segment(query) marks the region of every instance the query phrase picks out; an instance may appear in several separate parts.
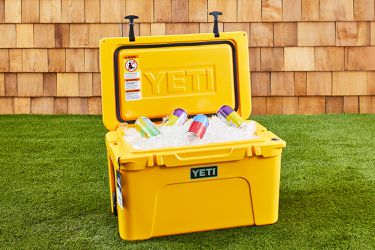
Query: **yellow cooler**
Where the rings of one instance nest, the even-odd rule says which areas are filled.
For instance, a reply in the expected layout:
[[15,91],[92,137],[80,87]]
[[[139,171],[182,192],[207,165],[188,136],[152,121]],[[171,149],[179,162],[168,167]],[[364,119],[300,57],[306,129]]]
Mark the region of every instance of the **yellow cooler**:
[[102,108],[104,125],[109,131],[106,136],[111,204],[111,211],[118,216],[118,221],[120,237],[126,240],[140,240],[160,236],[244,226],[274,224],[278,218],[278,213],[281,153],[286,143],[264,127],[257,123],[256,135],[258,139],[209,144],[147,150],[135,150],[124,138],[124,127],[132,127],[139,116],[147,116],[157,124],[175,108],[183,108],[192,116],[196,114],[214,115],[222,104],[230,105],[242,117],[246,119],[250,116],[251,108],[250,78],[247,34],[243,32],[231,32],[204,34],[140,37],[135,37],[131,30],[129,37],[105,38],[100,41],[100,54],[102,93]]

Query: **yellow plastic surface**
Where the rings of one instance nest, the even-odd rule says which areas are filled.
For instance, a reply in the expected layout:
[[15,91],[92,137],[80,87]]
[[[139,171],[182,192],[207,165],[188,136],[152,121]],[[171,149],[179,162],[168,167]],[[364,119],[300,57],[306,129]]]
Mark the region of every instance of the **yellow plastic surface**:
[[[235,94],[234,89],[236,85],[238,96],[238,113],[247,120],[251,112],[248,42],[247,34],[243,32],[223,32],[217,38],[212,34],[199,34],[164,36],[136,37],[136,42],[129,42],[127,38],[105,38],[100,41],[100,56],[102,91],[102,105],[103,121],[107,129],[114,130],[119,126],[120,122],[116,114],[115,73],[115,52],[118,52],[117,66],[120,91],[119,100],[120,118],[125,121],[133,120],[142,115],[152,118],[160,118],[168,114],[175,108],[185,108],[190,114],[205,113],[215,113],[220,106],[225,103],[235,107]],[[137,62],[140,73],[141,91],[142,99],[127,101],[125,95],[125,77],[126,63],[132,56]],[[157,48],[137,48],[133,46],[153,46],[165,44],[172,44],[177,46]],[[202,45],[202,43],[213,43],[215,44]],[[237,84],[233,83],[236,76]],[[233,55],[236,60],[233,64]]]
[[[224,103],[234,107],[235,103],[234,96],[233,68],[231,47],[227,44],[213,45],[181,46],[167,48],[128,49],[120,51],[119,62],[120,67],[119,74],[119,79],[121,79],[121,96],[125,96],[125,81],[123,76],[126,72],[124,65],[129,55],[134,55],[138,56],[138,68],[141,72],[141,77],[140,81],[142,86],[141,94],[142,96],[140,100],[132,100],[128,101],[124,98],[121,99],[121,112],[123,120],[135,120],[140,116],[145,116],[151,118],[156,118],[167,115],[173,110],[177,108],[182,108],[189,110],[189,114],[210,113],[214,113]],[[155,104],[157,102],[157,108],[152,108]]]
[[[247,35],[243,32],[225,32],[216,37],[212,34],[200,34],[146,37],[136,37],[136,42],[129,42],[127,38],[106,38],[101,40],[100,47],[103,122],[108,130],[106,140],[112,213],[117,211],[120,237],[127,240],[140,240],[152,237],[249,225],[262,225],[275,223],[278,218],[278,210],[281,154],[286,143],[258,123],[256,133],[260,139],[244,141],[148,150],[134,150],[123,138],[124,133],[119,121],[135,120],[139,116],[143,115],[153,118],[160,118],[169,114],[175,108],[184,108],[189,114],[202,113],[215,113],[222,104],[236,105],[236,88],[238,112],[242,118],[247,119],[251,112],[250,80]],[[192,168],[207,167],[217,166],[217,175],[207,178],[191,179]],[[139,89],[125,89],[126,78],[130,75],[141,82]],[[119,97],[116,105],[115,77],[119,82]],[[142,98],[131,100],[126,97],[139,97],[141,93]],[[133,46],[150,46],[150,48],[137,48]],[[192,42],[200,45],[189,46]],[[179,44],[170,48],[169,44]],[[115,69],[117,63],[117,75]]]
[[[257,123],[258,140],[239,141],[231,143],[219,143],[189,147],[169,148],[145,151],[135,150],[122,139],[123,135],[122,128],[107,134],[106,141],[109,156],[111,160],[110,167],[110,183],[116,183],[115,172],[120,173],[122,179],[124,207],[117,205],[120,236],[124,239],[129,240],[147,239],[151,237],[200,231],[250,225],[263,225],[275,223],[278,218],[278,208],[281,156],[282,148],[286,146],[284,141]],[[218,176],[213,178],[191,179],[190,174],[191,168],[217,166]],[[115,189],[111,185],[111,193]]]

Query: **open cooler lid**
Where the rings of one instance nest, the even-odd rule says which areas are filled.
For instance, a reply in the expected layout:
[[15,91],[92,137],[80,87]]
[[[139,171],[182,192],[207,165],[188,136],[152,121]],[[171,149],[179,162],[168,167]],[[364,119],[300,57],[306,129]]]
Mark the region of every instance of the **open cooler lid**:
[[247,119],[251,113],[249,61],[248,56],[248,40],[246,32],[225,32],[218,34],[196,34],[167,36],[104,38],[100,41],[100,56],[102,91],[102,105],[103,121],[107,129],[114,130],[123,122],[132,123],[140,116],[146,116],[155,121],[160,120],[176,108],[184,108],[190,116],[201,113],[210,115],[215,113],[221,105],[226,104],[237,110],[241,117]]

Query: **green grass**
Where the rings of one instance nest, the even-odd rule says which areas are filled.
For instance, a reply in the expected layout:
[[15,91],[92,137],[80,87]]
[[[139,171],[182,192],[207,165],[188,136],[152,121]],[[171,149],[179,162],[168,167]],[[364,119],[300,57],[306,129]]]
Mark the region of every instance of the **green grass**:
[[9,249],[45,249],[50,248],[77,249],[172,249],[183,248],[188,249],[217,248],[228,249],[281,248],[304,249],[338,248],[343,249],[375,249],[375,115],[321,115],[319,116],[258,116],[253,118],[287,141],[287,147],[283,153],[281,181],[279,223],[270,226],[238,228],[157,238],[146,241],[128,242],[120,240],[117,229],[117,219],[109,212],[109,197],[104,138],[106,132],[99,117],[91,116],[0,116],[0,248]]

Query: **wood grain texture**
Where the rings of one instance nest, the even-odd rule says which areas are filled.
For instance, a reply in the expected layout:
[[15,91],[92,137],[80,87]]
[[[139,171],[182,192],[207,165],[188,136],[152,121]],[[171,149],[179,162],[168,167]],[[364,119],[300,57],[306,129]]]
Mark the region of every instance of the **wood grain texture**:
[[326,97],[326,113],[330,114],[334,114],[343,113],[344,107],[344,98],[342,97]]
[[314,48],[310,47],[290,47],[284,49],[284,70],[287,71],[312,71],[315,69]]
[[85,22],[88,23],[96,23],[100,22],[101,18],[100,11],[101,10],[100,5],[100,0],[85,0],[84,4],[85,10],[84,8],[85,18]]
[[65,49],[49,49],[48,52],[48,72],[65,72],[66,59],[65,50]]
[[34,46],[34,25],[30,24],[17,24],[16,26],[17,48],[33,48]]
[[135,23],[135,36],[174,35],[197,33],[213,33],[213,17],[209,15],[210,11],[218,10],[224,13],[219,18],[219,32],[245,31],[248,35],[253,114],[338,113],[342,112],[357,113],[375,113],[375,0],[0,0],[0,103],[7,106],[0,108],[0,113],[23,114],[33,113],[79,114],[101,114],[101,85],[99,61],[99,40],[104,37],[114,37],[127,36],[129,29],[128,21],[123,19],[124,15],[134,14],[140,17]]
[[359,100],[358,96],[344,96],[344,104],[343,111],[346,113],[358,113],[359,111]]
[[336,27],[336,45],[339,46],[363,46],[370,45],[371,37],[371,28],[370,23],[366,22],[337,22]]
[[35,24],[34,27],[34,47],[37,48],[51,48],[55,47],[55,25],[53,24]]
[[40,17],[39,0],[22,0],[22,23],[38,23],[40,19]]
[[126,15],[135,15],[139,16],[139,21],[142,22],[152,22],[153,20],[153,0],[129,0],[125,1],[126,5],[125,10]]
[[79,96],[83,97],[87,97],[92,96],[92,73],[79,73]]
[[249,48],[249,55],[250,71],[260,71],[261,65],[261,61],[260,48]]
[[250,46],[253,47],[268,47],[273,46],[273,34],[274,36],[273,27],[273,23],[251,23],[250,30]]
[[189,20],[189,8],[188,10],[189,5],[188,0],[173,0],[172,3],[171,8],[172,6],[172,22],[188,22]]
[[9,71],[12,72],[22,72],[23,70],[23,66],[22,49],[9,49]]
[[79,23],[84,22],[86,16],[82,13],[85,13],[85,6],[84,8],[85,1],[83,0],[61,0],[61,11],[62,9],[61,16],[61,22],[66,23]]
[[0,40],[0,48],[12,48],[16,47],[16,25],[14,24],[0,24],[0,35],[1,33]]
[[325,113],[325,97],[299,97],[299,101],[298,112],[300,114],[318,114]]
[[283,16],[282,5],[283,1],[281,0],[262,0],[262,21],[281,21]]
[[31,98],[31,114],[46,114],[44,115],[50,114],[54,114],[54,98],[50,97],[40,97],[38,98]]
[[57,96],[61,96],[65,97],[70,96],[79,96],[79,82],[78,73],[58,73],[57,76]]
[[315,21],[319,20],[320,16],[320,4],[319,0],[301,0],[301,10],[302,20],[307,21]]
[[6,96],[5,95],[5,80],[4,73],[0,73],[0,97]]
[[124,22],[125,5],[125,1],[123,0],[110,0],[112,1],[105,0],[101,0],[100,3],[100,11],[101,22],[104,23],[113,23]]
[[260,21],[262,17],[262,0],[250,0],[252,1],[246,0],[238,0],[238,14],[237,12],[239,22],[259,21]]
[[375,62],[373,59],[375,55],[375,47],[349,47],[345,49],[345,70],[375,70]]
[[330,96],[332,93],[332,77],[331,72],[307,72],[307,95],[316,96]]
[[284,52],[283,48],[261,48],[261,71],[283,71],[284,63],[284,56],[283,52]]
[[251,84],[252,96],[269,96],[271,93],[271,77],[270,73],[256,72],[255,72],[251,74]]
[[5,16],[4,21],[7,23],[21,23],[22,17],[21,12],[22,14],[21,7],[21,0],[5,0],[5,4],[4,7],[5,11]]
[[187,2],[189,2],[188,10],[188,15],[189,22],[207,22],[207,0],[197,0],[191,1],[191,0]]
[[17,90],[18,88],[17,96],[24,97],[38,97],[43,96],[43,74],[41,73],[18,73],[17,76],[17,84],[18,82]]
[[283,109],[282,113],[285,114],[298,114],[298,97],[283,97]]
[[320,0],[320,20],[325,21],[349,21],[353,20],[354,16],[353,0]]
[[[229,0],[208,0],[208,13],[212,11],[219,11],[223,12],[223,14],[220,18],[221,21],[226,22],[236,22],[237,20],[237,1]],[[211,15],[210,17],[209,15],[208,20],[213,20]]]
[[271,95],[276,96],[293,96],[294,94],[294,83],[295,79],[294,74],[293,72],[272,72],[271,75]]
[[295,78],[294,91],[294,95],[297,96],[305,96],[307,93],[307,73],[305,72],[295,72]]
[[289,22],[286,22],[282,23],[275,23],[274,26],[274,46],[291,47],[297,46],[298,44],[298,27],[297,23]]
[[56,23],[61,22],[61,0],[40,0],[40,5],[39,3],[40,9],[40,22],[43,23]]
[[89,98],[88,99],[88,114],[93,115],[100,115],[102,112],[102,105],[101,98],[99,97],[91,97]]
[[18,95],[17,92],[17,74],[15,73],[5,73],[4,76],[4,80],[5,96],[9,96],[13,97]]
[[23,72],[48,72],[48,60],[47,49],[23,49],[22,52]]
[[75,98],[68,98],[68,114],[88,114],[88,102],[87,98],[81,98],[77,97]]
[[54,113],[57,114],[67,114],[68,112],[68,99],[66,98],[56,97],[58,98],[54,98]]
[[85,60],[84,53],[84,49],[66,49],[66,72],[84,72],[85,66]]
[[283,20],[286,21],[300,21],[302,16],[302,11],[301,0],[283,0]]
[[57,74],[55,73],[44,73],[43,76],[43,96],[56,96],[57,90],[56,91],[57,85]]
[[354,19],[359,21],[363,21],[374,20],[374,12],[375,10],[374,5],[374,1],[372,0],[354,0]]
[[0,72],[8,72],[9,70],[10,65],[9,64],[9,49],[0,49]]
[[31,99],[27,97],[17,97],[19,98],[14,98],[14,113],[17,114],[30,114],[31,110]]
[[331,46],[335,45],[336,41],[335,32],[335,22],[299,22],[298,25],[298,46]]
[[370,96],[359,96],[359,113],[366,114],[371,113],[373,112],[372,107],[372,97]]
[[267,114],[282,114],[283,112],[283,97],[267,97],[267,104],[266,108]]
[[154,18],[155,22],[171,22],[172,20],[172,0],[158,0],[158,2],[154,7]]
[[345,60],[344,53],[344,48],[342,47],[316,47],[314,52],[315,58],[315,70],[320,71],[343,71],[344,69]]
[[357,95],[367,95],[368,88],[367,87],[367,72],[333,72],[332,83],[332,95],[344,96]]
[[267,97],[253,97],[251,101],[252,101],[252,115],[263,115],[267,114]]
[[14,98],[4,97],[6,98],[2,97],[4,98],[0,98],[0,113],[3,114],[14,114]]

